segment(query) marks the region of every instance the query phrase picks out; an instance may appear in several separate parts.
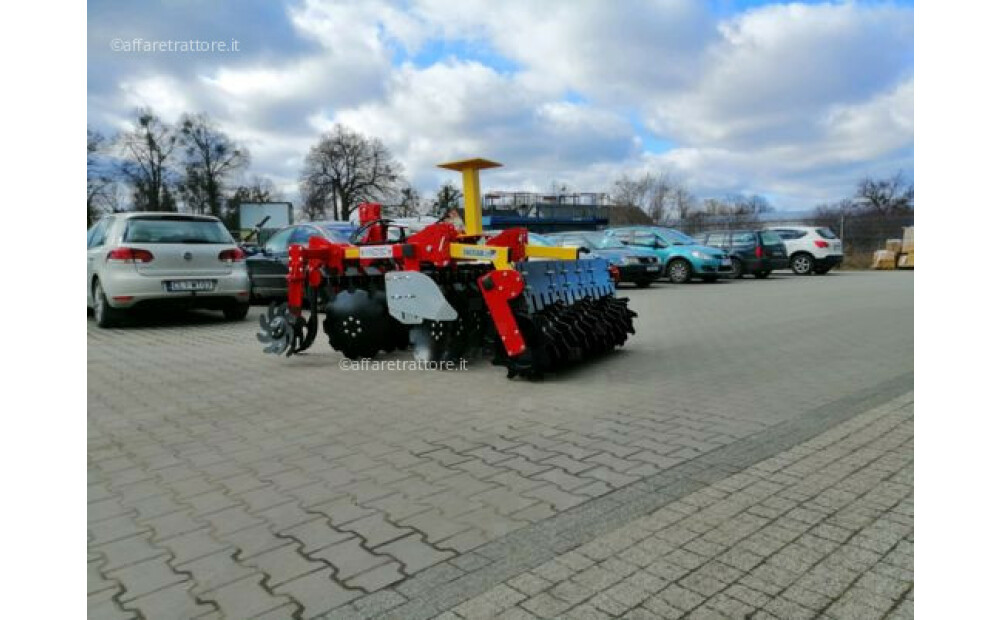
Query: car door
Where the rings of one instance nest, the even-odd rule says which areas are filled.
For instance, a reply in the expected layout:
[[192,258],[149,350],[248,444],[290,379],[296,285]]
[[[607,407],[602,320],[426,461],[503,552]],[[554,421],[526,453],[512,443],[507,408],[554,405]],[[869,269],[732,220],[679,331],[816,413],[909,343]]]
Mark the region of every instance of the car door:
[[113,217],[105,217],[98,222],[88,231],[87,240],[87,294],[88,306],[93,304],[92,292],[94,278],[98,273],[106,248],[108,235],[108,231],[112,221]]
[[254,296],[269,297],[283,296],[287,291],[288,248],[292,240],[292,236],[302,227],[298,226],[291,226],[277,232],[268,239],[263,246],[261,253],[248,258],[247,264],[251,279]]
[[745,261],[753,261],[760,258],[756,255],[756,250],[758,239],[757,234],[753,231],[734,231],[731,236],[731,244],[730,253]]

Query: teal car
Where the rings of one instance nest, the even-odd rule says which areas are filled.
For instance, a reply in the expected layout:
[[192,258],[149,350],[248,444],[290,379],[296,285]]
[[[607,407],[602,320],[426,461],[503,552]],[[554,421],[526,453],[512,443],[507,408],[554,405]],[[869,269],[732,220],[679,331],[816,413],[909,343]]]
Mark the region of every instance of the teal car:
[[730,257],[723,251],[717,248],[700,245],[692,238],[676,230],[657,226],[628,226],[609,229],[605,233],[613,236],[626,245],[645,248],[653,251],[666,266],[665,274],[673,283],[685,283],[693,278],[711,282],[721,277],[732,277],[733,267]]

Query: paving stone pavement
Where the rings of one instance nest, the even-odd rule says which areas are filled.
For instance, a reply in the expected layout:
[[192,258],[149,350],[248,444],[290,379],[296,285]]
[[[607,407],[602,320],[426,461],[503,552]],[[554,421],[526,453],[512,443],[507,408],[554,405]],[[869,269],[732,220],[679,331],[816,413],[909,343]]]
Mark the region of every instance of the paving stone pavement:
[[[746,467],[775,432],[798,442],[844,417],[906,392],[912,385],[912,275],[889,273],[682,286],[660,285],[648,291],[627,291],[640,315],[637,336],[618,354],[539,383],[511,382],[482,360],[461,373],[346,372],[337,369],[338,354],[317,345],[313,353],[288,360],[260,355],[252,322],[225,323],[207,314],[142,322],[110,331],[88,324],[88,605],[90,618],[296,618],[389,615],[428,617],[450,608],[444,604],[464,593],[485,593],[543,552],[552,556],[582,543],[603,527],[637,516],[670,494]],[[808,418],[800,436],[780,430]],[[568,534],[553,538],[550,524],[560,524]],[[732,308],[755,308],[734,321]],[[427,605],[430,590],[447,596]]]
[[822,618],[827,619],[912,618],[914,601],[913,468],[913,419],[911,394],[838,425],[813,439],[724,478],[517,575],[437,616],[437,620],[548,618],[763,618]]

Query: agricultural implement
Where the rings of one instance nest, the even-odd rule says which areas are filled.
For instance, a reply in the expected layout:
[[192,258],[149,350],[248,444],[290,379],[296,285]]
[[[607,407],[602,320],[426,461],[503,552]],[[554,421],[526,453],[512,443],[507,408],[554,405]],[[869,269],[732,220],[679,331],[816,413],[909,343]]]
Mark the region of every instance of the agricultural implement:
[[411,348],[415,359],[426,362],[454,362],[477,350],[492,353],[494,363],[507,367],[508,377],[522,376],[533,378],[623,345],[629,334],[634,334],[633,318],[637,315],[627,307],[627,298],[617,298],[608,262],[599,258],[580,259],[577,249],[528,245],[528,229],[516,228],[488,234],[483,232],[478,171],[501,166],[485,159],[471,159],[440,165],[462,173],[465,201],[464,232],[447,222],[434,223],[407,237],[404,230],[382,217],[380,205],[369,203],[359,206],[359,227],[349,244],[334,243],[314,236],[306,246],[292,245],[289,250],[288,303],[274,304],[261,316],[258,337],[268,353],[292,355],[310,348],[319,333],[320,307],[324,309],[323,328],[331,346],[350,359],[371,358],[382,352]]

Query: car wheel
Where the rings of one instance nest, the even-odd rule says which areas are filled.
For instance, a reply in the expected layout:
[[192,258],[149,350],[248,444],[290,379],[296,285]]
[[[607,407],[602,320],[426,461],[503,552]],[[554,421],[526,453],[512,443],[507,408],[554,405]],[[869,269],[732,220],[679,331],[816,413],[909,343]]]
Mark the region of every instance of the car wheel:
[[814,267],[814,273],[818,275],[824,275],[830,271],[831,267],[827,266],[823,266],[821,267],[818,266]]
[[669,280],[673,283],[680,284],[689,282],[692,275],[692,270],[690,264],[686,261],[682,259],[675,259],[669,263],[667,269]]
[[647,279],[642,279],[644,280],[640,280],[636,281],[636,286],[639,288],[649,288],[652,282],[651,280]]
[[99,280],[95,281],[93,291],[94,306],[93,311],[94,317],[98,327],[103,328],[113,327],[120,320],[120,311],[110,306]]
[[245,319],[249,311],[250,304],[246,303],[234,303],[222,309],[224,316],[227,320],[236,321],[241,321]]
[[741,279],[744,274],[744,267],[742,261],[734,258],[732,261],[733,275],[733,279]]
[[754,273],[754,277],[758,279],[764,279],[768,278],[771,272],[768,270],[763,270],[765,271],[761,271]]
[[791,270],[797,275],[807,275],[814,270],[814,259],[808,254],[804,253],[800,253],[793,256],[791,260]]

